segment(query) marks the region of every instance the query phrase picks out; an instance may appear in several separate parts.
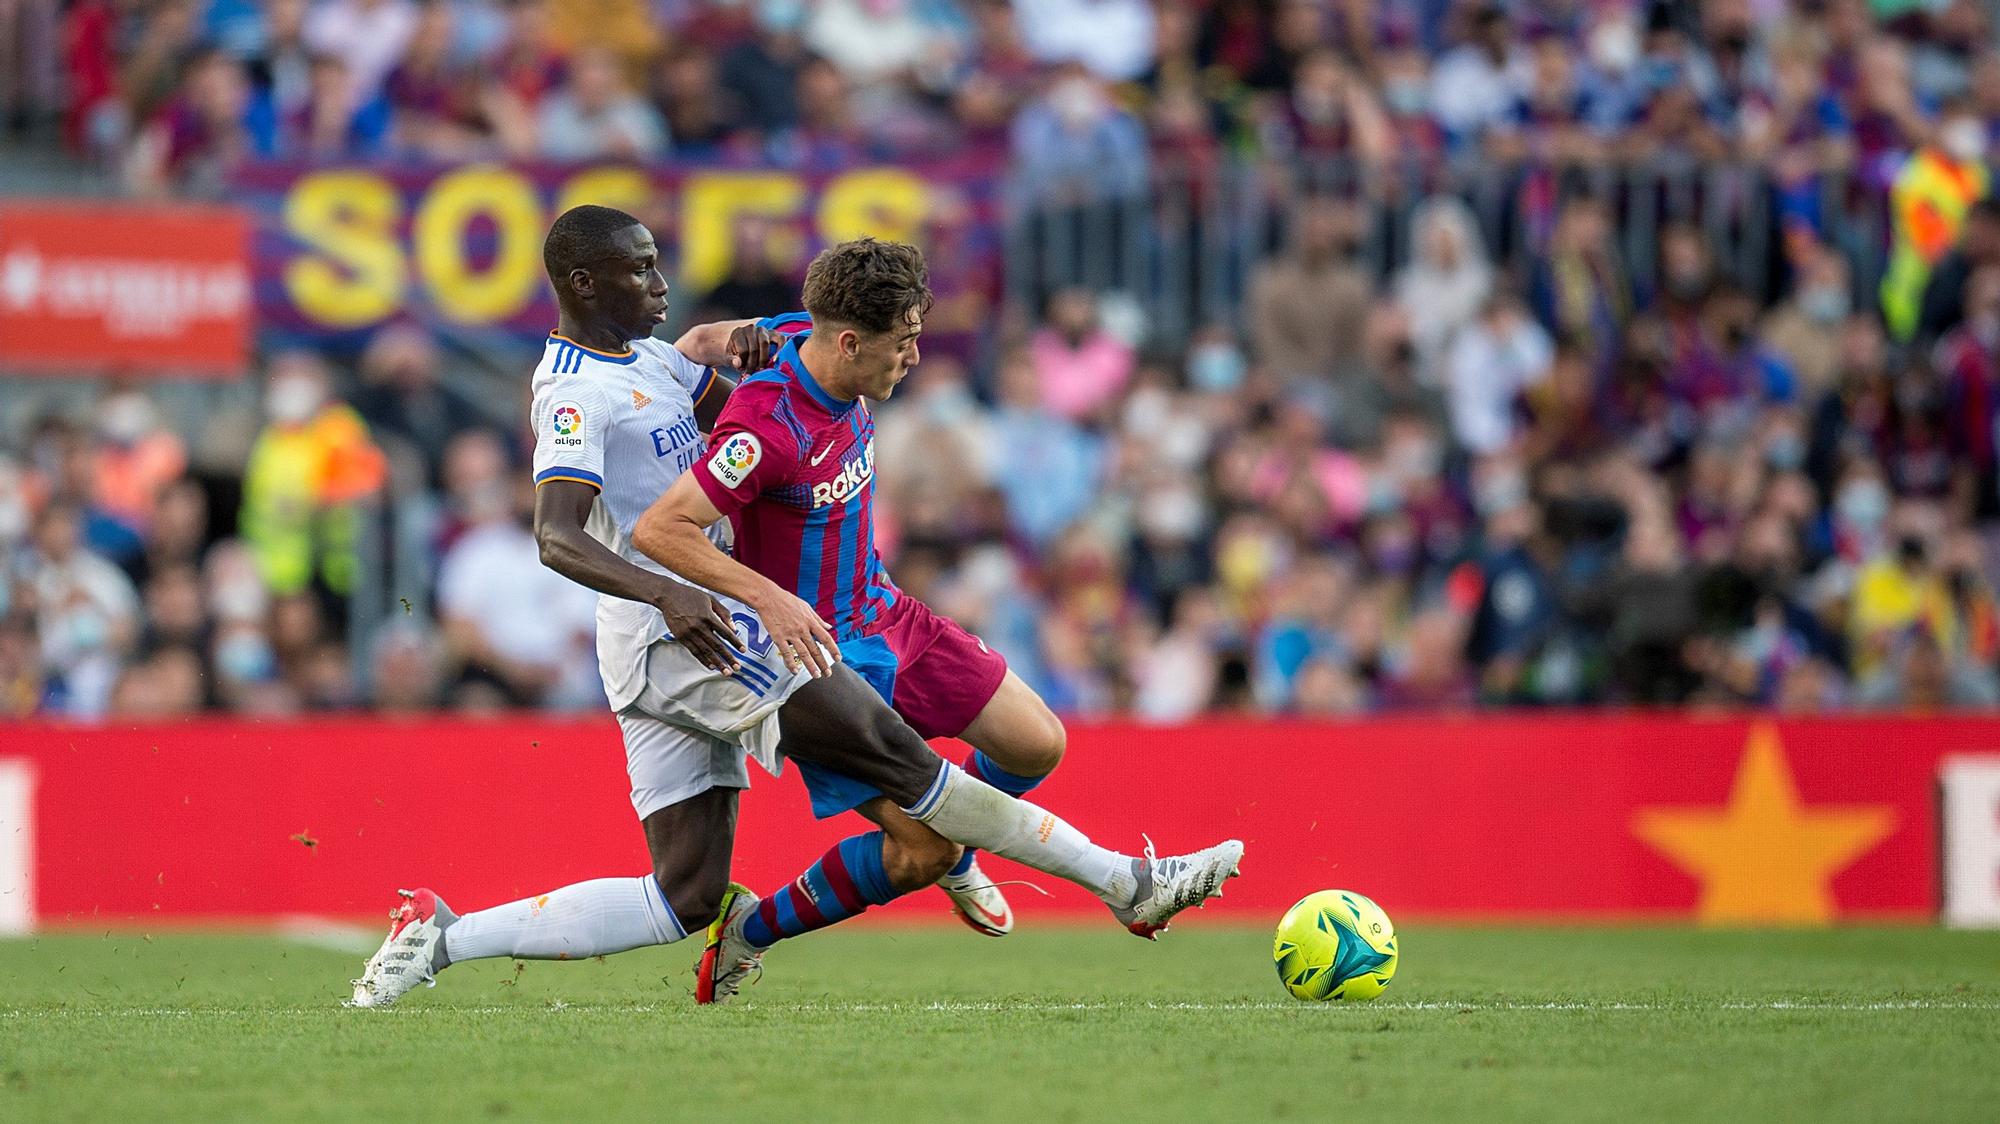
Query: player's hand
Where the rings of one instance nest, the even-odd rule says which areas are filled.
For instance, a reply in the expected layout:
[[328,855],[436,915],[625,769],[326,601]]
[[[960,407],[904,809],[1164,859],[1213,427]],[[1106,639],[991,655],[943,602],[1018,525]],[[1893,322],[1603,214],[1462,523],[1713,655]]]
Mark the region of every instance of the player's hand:
[[739,670],[740,666],[735,654],[741,647],[727,609],[714,597],[700,589],[677,582],[665,582],[666,587],[652,601],[664,617],[668,632],[705,666],[726,674]]
[[785,337],[776,332],[753,323],[740,325],[731,331],[727,344],[733,367],[741,373],[751,373],[768,368],[785,343]]
[[831,634],[829,625],[820,618],[811,606],[788,592],[779,591],[764,604],[755,606],[765,629],[788,670],[795,672],[802,667],[809,669],[816,678],[831,674],[833,664],[839,661],[838,648]]

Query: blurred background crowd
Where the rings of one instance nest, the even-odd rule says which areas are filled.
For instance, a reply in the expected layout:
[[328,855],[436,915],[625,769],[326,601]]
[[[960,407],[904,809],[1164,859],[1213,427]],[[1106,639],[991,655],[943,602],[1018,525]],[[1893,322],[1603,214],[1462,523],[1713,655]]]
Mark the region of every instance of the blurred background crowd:
[[[1293,188],[1251,245],[1227,309],[1171,326],[1124,288],[1047,271],[964,347],[933,352],[878,418],[879,544],[898,583],[976,629],[1063,713],[1173,720],[1220,709],[1319,715],[1490,706],[1614,704],[1926,709],[2000,705],[2000,206],[1989,198],[1989,163],[2000,128],[2000,58],[1988,5],[1972,0],[1207,0],[460,0],[0,1],[7,127],[113,170],[129,192],[212,195],[238,159],[707,159],[848,165],[990,147],[1008,152],[1016,204],[1067,212],[1151,195],[1169,173],[1200,197],[1211,173],[1330,159],[1364,172]],[[70,715],[593,707],[592,597],[542,568],[530,532],[524,355],[512,400],[472,400],[426,332],[398,323],[349,358],[275,349],[258,365],[254,402],[189,418],[137,383],[112,383],[84,409],[34,414],[0,440],[0,709]],[[1739,231],[1671,219],[1638,229],[1631,197],[1594,190],[1606,168],[1675,163],[1754,170],[1762,250],[1746,270]],[[770,233],[747,219],[722,287],[675,299],[700,318],[789,311],[800,280],[757,251]],[[1507,169],[1504,224],[1426,169]],[[391,572],[389,619],[355,627],[354,583]],[[1858,255],[1841,214],[1879,215],[1872,254]],[[1366,170],[1402,165],[1394,207]]]

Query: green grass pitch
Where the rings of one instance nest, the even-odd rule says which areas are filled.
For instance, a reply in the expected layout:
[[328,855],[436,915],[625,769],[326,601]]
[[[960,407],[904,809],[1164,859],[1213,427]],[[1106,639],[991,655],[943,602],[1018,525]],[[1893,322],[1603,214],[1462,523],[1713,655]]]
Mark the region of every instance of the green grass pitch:
[[690,1000],[693,943],[586,963],[466,963],[389,1012],[343,1011],[337,1003],[362,956],[275,937],[117,931],[0,942],[0,1121],[414,1120],[987,1121],[1046,1124],[1068,1121],[1595,1120],[1987,1120],[2000,1108],[2000,934],[1889,928],[1763,933],[1680,930],[1406,928],[1397,983],[1375,1004],[1309,1005],[1284,997],[1269,962],[1269,934],[1193,921],[1151,946],[1109,929],[1032,929],[995,942],[953,928],[868,927],[819,935],[774,952],[763,980],[732,1008],[696,1009]]

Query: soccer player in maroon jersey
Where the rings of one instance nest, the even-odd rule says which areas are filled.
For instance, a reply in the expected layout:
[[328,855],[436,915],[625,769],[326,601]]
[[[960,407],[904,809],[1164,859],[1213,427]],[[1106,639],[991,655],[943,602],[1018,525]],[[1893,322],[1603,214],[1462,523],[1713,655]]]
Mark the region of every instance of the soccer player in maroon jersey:
[[[931,303],[922,256],[913,246],[862,239],[829,248],[809,266],[803,291],[806,311],[759,322],[789,339],[768,369],[743,379],[718,418],[706,461],[691,468],[641,517],[632,534],[635,547],[687,579],[757,608],[779,652],[804,658],[816,645],[819,625],[829,626],[843,662],[862,675],[919,735],[960,737],[975,748],[962,771],[1019,799],[1058,764],[1065,746],[1064,728],[1044,702],[982,641],[894,586],[874,547],[872,515],[874,459],[872,414],[863,398],[887,399],[918,362],[923,316]],[[723,936],[753,950],[859,913],[851,894],[828,895],[820,863]],[[1183,857],[1157,858],[1150,852],[1129,871],[1107,867],[1094,889],[1133,932],[1150,936],[1164,926],[1117,903],[1131,892],[1125,880],[1192,880],[1215,887],[1236,868],[1242,845],[1233,841]],[[850,778],[802,761],[799,768],[821,817],[852,809],[886,826],[911,813]],[[939,883],[971,926],[997,937],[1012,928],[1011,911],[968,853]],[[725,516],[734,524],[737,559],[720,553],[705,531]],[[801,601],[813,609],[809,620],[792,620],[787,608]]]

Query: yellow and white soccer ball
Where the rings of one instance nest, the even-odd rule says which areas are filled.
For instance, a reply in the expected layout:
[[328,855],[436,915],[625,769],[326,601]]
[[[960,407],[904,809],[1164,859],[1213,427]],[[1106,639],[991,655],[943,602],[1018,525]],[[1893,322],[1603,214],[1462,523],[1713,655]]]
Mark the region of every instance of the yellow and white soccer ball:
[[1274,958],[1279,979],[1293,996],[1307,1000],[1369,1000],[1381,994],[1395,976],[1398,960],[1397,943],[1391,920],[1370,898],[1346,890],[1325,890],[1304,897],[1286,913],[1275,930]]

